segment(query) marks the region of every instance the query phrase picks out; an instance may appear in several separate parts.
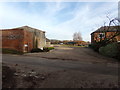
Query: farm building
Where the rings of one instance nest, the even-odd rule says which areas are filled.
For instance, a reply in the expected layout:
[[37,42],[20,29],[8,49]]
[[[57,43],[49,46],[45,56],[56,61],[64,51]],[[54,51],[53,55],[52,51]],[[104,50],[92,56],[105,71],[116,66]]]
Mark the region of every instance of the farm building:
[[[99,42],[101,40],[105,40],[103,39],[108,38],[115,37],[111,40],[113,40],[113,42],[120,42],[120,26],[105,26],[103,27],[102,27],[91,33],[91,43]],[[115,35],[117,36],[114,36]]]
[[2,41],[2,47],[0,48],[7,48],[12,49],[23,52],[29,52],[34,48],[39,48],[43,49],[43,48],[46,44],[46,42],[45,31],[37,30],[39,29],[32,28],[28,26],[22,26],[24,27],[20,27],[11,29],[1,29],[0,31],[2,34],[2,39],[1,37]]
[[50,47],[51,46],[51,42],[47,37],[46,39],[46,47]]

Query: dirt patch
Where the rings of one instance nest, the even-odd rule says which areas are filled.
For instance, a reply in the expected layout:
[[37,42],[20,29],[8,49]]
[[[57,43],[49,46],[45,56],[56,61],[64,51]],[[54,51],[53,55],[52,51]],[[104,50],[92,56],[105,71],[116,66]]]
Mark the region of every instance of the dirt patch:
[[72,71],[63,70],[61,71],[53,72],[50,76],[50,78],[47,78],[41,85],[42,88],[52,88],[50,87],[55,88],[117,88],[119,87],[117,79],[116,80],[112,77],[108,75],[108,76],[109,77],[105,78],[107,76],[101,75],[96,75],[98,74],[94,75],[96,74],[93,75],[92,73],[81,72],[77,72],[70,70]]
[[53,59],[57,60],[55,59],[64,60],[68,60],[75,61],[79,61],[76,59],[67,59],[63,58],[51,57],[40,57],[43,58],[55,60]]
[[[15,67],[11,66],[12,67],[5,65],[3,65],[2,68],[3,69],[2,72],[2,88],[35,88],[39,86],[40,86],[40,85],[44,80],[48,78],[49,74],[45,73],[44,74],[42,73],[37,72],[33,70],[26,72],[25,72],[22,70],[16,70]],[[18,65],[17,63],[16,65]]]
[[48,73],[42,72],[37,71],[33,66],[31,70],[31,66],[21,67],[20,64],[16,64],[12,65],[4,64],[3,67],[3,88],[117,88],[119,87],[118,82],[118,78],[116,76],[106,75],[94,73],[83,72],[78,70],[69,70],[65,69],[54,71]]
[[3,66],[2,69],[2,87],[5,88],[12,88],[16,87],[16,80],[14,76],[15,71],[16,73],[15,69],[13,69],[7,66]]
[[72,50],[74,48],[66,47],[61,47],[58,49],[67,50]]

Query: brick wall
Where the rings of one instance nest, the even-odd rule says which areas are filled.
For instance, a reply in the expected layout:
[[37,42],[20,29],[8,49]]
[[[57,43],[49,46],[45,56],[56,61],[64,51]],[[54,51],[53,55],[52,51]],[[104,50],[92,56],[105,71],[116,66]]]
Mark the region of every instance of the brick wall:
[[24,27],[13,29],[0,30],[0,33],[2,33],[2,38],[0,38],[2,42],[2,47],[0,47],[1,48],[8,48],[13,49],[24,52],[29,52],[34,48],[42,48],[46,45],[45,41],[46,42],[45,32],[44,32],[40,30],[35,29],[27,26]]
[[23,51],[23,42],[24,34],[23,30],[19,29],[12,29],[10,30],[4,30],[0,31],[2,32],[2,48],[9,48],[14,49],[19,51]]
[[[96,40],[96,42],[100,41],[99,34],[101,33],[94,33],[92,34],[91,35],[91,43],[94,43]],[[106,32],[105,34],[106,38],[112,37],[115,33],[116,32]],[[120,35],[118,36],[117,36],[114,38],[118,41],[120,41]],[[101,39],[104,40],[104,37]]]
[[[30,52],[33,48],[33,33],[26,30],[24,30],[24,36],[23,47],[23,51],[26,52]],[[27,45],[27,46],[26,47],[26,45]]]

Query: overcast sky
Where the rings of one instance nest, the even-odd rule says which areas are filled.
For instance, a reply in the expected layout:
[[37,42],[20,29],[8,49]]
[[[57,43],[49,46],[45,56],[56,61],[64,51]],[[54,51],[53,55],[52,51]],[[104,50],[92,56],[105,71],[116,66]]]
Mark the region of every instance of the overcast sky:
[[107,24],[108,20],[105,16],[109,14],[110,18],[114,18],[117,17],[118,13],[118,3],[116,2],[0,2],[0,29],[10,28],[14,28],[23,26],[27,25],[31,27],[36,28],[41,30],[46,31],[46,36],[51,39],[68,40],[72,40],[73,33],[76,32],[81,32],[81,34],[83,38],[83,40],[88,41],[90,41],[90,33],[94,31],[101,26],[103,26],[105,21]]

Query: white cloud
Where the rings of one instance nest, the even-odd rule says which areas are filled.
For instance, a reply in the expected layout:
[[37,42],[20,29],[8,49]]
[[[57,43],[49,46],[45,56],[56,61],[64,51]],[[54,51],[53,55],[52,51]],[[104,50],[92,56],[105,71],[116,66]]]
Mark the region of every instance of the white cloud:
[[[61,22],[57,24],[54,25],[55,21],[61,19],[57,17],[56,14],[59,14],[60,11],[66,9],[64,8],[68,7],[66,3],[65,5],[62,1],[58,2],[53,2],[48,3],[44,4],[46,5],[45,9],[42,13],[39,11],[36,13],[35,11],[34,13],[28,12],[22,9],[17,7],[11,6],[8,4],[0,3],[0,20],[3,22],[0,22],[0,28],[10,28],[17,27],[25,25],[28,25],[32,27],[45,30],[48,38],[64,39],[72,39],[73,33],[76,32],[81,32],[83,39],[83,40],[90,41],[90,33],[101,26],[102,24],[103,26],[104,21],[108,21],[105,16],[107,12],[108,13],[109,12],[111,17],[116,17],[117,11],[117,3],[105,3],[98,7],[93,7],[97,4],[96,3],[88,4],[90,3],[81,6],[78,4],[75,9],[70,12],[65,12],[68,13],[69,13],[73,15],[73,18],[70,19],[61,23]],[[33,9],[34,12],[34,8],[33,7],[37,4],[35,3],[30,2],[29,5],[29,9]]]
[[69,38],[67,39],[72,39],[72,34],[77,31],[80,31],[82,33],[83,39],[87,41],[90,40],[90,33],[95,30],[101,26],[103,26],[105,20],[108,24],[108,21],[106,17],[106,13],[110,11],[111,11],[113,12],[109,14],[111,15],[109,16],[116,17],[116,12],[118,11],[114,10],[116,11],[112,11],[117,7],[113,7],[117,4],[115,3],[111,4],[111,3],[109,4],[105,4],[100,7],[95,9],[96,10],[90,10],[94,8],[90,8],[92,7],[88,5],[84,6],[82,7],[84,8],[75,7],[78,9],[74,11],[73,10],[74,16],[74,18],[68,21],[62,23],[52,28],[57,34],[57,30],[60,35],[61,32],[61,36],[63,33],[63,37],[60,38],[64,39],[64,37]]
[[[62,2],[60,1],[67,2],[118,2],[120,0],[11,0],[11,2]],[[9,2],[9,0],[0,0],[0,2]]]

